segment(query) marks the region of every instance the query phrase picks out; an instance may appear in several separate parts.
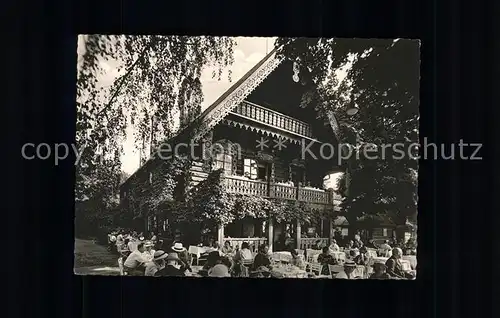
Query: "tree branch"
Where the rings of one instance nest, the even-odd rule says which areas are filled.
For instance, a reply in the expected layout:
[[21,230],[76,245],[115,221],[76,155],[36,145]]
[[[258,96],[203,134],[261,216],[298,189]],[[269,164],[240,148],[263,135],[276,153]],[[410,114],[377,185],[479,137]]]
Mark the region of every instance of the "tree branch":
[[96,118],[102,114],[105,110],[111,106],[114,100],[118,94],[126,79],[128,78],[132,71],[135,67],[144,57],[149,50],[150,49],[156,44],[157,40],[156,36],[143,50],[139,56],[129,68],[126,73],[122,76],[121,80],[112,96],[111,97],[106,106],[104,107],[97,113]]
[[[138,58],[134,62],[123,76],[122,75],[121,81],[118,85],[115,91],[108,102],[107,105],[102,108],[96,115],[96,117],[100,116],[102,113],[112,105],[112,103],[118,94],[120,92],[121,88],[125,82],[126,78],[130,75],[132,71],[138,63],[138,62],[142,60],[148,51],[157,43],[158,39],[156,36],[143,50]],[[182,42],[177,41],[169,40],[169,42],[174,43],[188,45],[196,45],[196,43]]]

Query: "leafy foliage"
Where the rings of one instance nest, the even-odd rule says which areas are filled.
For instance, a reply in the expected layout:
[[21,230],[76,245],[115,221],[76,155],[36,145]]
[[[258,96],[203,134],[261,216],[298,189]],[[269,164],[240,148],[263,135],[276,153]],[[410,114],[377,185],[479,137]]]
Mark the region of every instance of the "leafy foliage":
[[130,208],[137,212],[142,213],[147,210],[152,211],[156,210],[160,204],[166,201],[173,201],[176,188],[180,177],[184,178],[191,164],[189,158],[185,157],[176,157],[169,160],[156,160],[154,165],[134,175],[128,188],[133,192],[128,195],[130,203]]
[[[279,52],[282,56],[299,64],[301,81],[305,81],[310,88],[305,104],[316,105],[321,117],[327,120],[327,111],[334,111],[340,126],[340,136],[343,142],[354,144],[361,148],[354,151],[354,156],[349,163],[349,173],[344,175],[339,181],[339,192],[346,196],[342,204],[343,212],[351,223],[364,214],[375,214],[386,213],[396,224],[401,224],[408,217],[414,219],[416,215],[418,162],[407,154],[416,155],[417,148],[409,146],[418,141],[419,42],[410,40],[311,39],[279,39],[278,43],[283,45]],[[349,66],[346,77],[340,83],[332,69]],[[359,112],[351,118],[346,115],[345,109],[353,103],[357,104]],[[404,157],[396,150],[386,149],[384,154],[381,145],[397,145],[399,149],[406,152]],[[375,151],[363,153],[362,149],[373,144],[378,146]],[[373,157],[378,154],[378,160],[369,159],[368,156]]]
[[[203,97],[199,77],[204,66],[214,66],[213,77],[220,79],[224,68],[232,64],[234,40],[226,37],[145,36],[87,35],[82,37],[82,53],[78,60],[76,143],[79,149],[85,148],[80,163],[76,168],[76,180],[75,193],[77,200],[97,199],[103,201],[105,206],[109,206],[116,197],[121,179],[120,156],[123,150],[121,145],[126,136],[127,126],[132,125],[135,132],[135,141],[137,145],[148,144],[153,147],[163,139],[172,136],[176,130],[176,115],[180,120],[180,128],[186,125],[200,113]],[[174,185],[173,179],[163,174],[156,180],[161,186],[153,186],[153,196],[158,200],[140,203],[154,206],[164,199]],[[104,74],[106,62],[117,65],[118,75],[110,87],[103,87],[99,81],[99,77]],[[144,192],[144,188],[139,187],[139,192]],[[140,198],[144,193],[136,193]]]
[[185,202],[172,203],[171,207],[166,209],[164,213],[171,213],[173,222],[182,222],[187,221],[195,223],[207,222],[214,225],[226,225],[231,223],[236,220],[240,220],[248,217],[260,219],[266,219],[271,216],[279,223],[285,221],[292,221],[298,220],[302,223],[309,223],[314,222],[322,216],[321,212],[310,208],[306,203],[286,200],[269,199],[258,196],[230,193],[225,189],[223,179],[223,170],[219,169],[209,173],[208,178],[202,181],[190,191],[188,198]]

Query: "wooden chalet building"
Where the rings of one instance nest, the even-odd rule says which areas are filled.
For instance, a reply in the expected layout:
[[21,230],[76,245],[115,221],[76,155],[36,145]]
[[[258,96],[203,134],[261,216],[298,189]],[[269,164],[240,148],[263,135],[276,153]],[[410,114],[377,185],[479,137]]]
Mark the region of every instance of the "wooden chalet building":
[[[323,154],[329,156],[333,146],[337,149],[338,126],[333,113],[329,114],[329,123],[317,118],[317,113],[313,104],[303,108],[299,107],[305,87],[292,79],[293,71],[293,63],[277,58],[276,49],[271,52],[210,106],[192,123],[175,137],[185,142],[189,139],[206,144],[239,144],[238,155],[229,151],[223,151],[215,156],[208,167],[203,158],[194,161],[190,169],[190,178],[185,186],[190,188],[205,179],[211,169],[223,169],[226,189],[230,192],[283,200],[293,200],[305,203],[318,210],[327,209],[337,209],[341,199],[331,190],[323,189],[323,180],[326,175],[344,170],[338,166],[337,153],[327,159],[321,159],[320,152],[322,144],[327,143],[332,146],[324,147]],[[271,250],[278,245],[284,231],[290,232],[298,248],[307,248],[319,239],[327,243],[334,231],[332,219],[324,219],[317,227],[304,225],[294,220],[278,223],[270,219],[263,221],[251,220],[239,221],[217,230],[217,240],[221,243],[226,240],[240,242],[244,241],[267,242]],[[160,158],[153,156],[121,186],[121,203],[123,207],[130,204],[127,195],[134,191],[131,180],[140,179],[150,182]],[[137,227],[141,226],[146,232],[160,227],[151,211],[138,211],[143,208],[137,205],[131,212],[141,216],[137,220]],[[316,155],[317,159],[309,155],[303,156],[303,151],[311,142],[310,151]]]

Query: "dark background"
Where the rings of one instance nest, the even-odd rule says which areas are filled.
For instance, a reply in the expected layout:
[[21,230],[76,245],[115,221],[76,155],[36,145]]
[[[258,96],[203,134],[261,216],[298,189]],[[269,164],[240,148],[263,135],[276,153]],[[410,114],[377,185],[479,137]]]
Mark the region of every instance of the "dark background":
[[[4,104],[9,116],[4,125],[7,131],[9,163],[3,167],[8,219],[5,225],[9,242],[4,244],[8,300],[7,317],[33,317],[50,316],[73,317],[143,317],[152,315],[186,317],[197,315],[280,317],[330,316],[349,317],[379,316],[410,317],[492,317],[493,281],[498,275],[490,255],[496,255],[493,244],[499,241],[490,235],[493,226],[495,184],[495,132],[499,125],[494,123],[498,110],[492,106],[493,96],[498,92],[497,79],[492,76],[498,69],[498,26],[493,26],[494,1],[461,2],[457,1],[391,1],[363,3],[323,1],[232,1],[228,3],[205,1],[154,2],[110,1],[72,3],[68,1],[3,2],[2,20],[7,27],[3,35]],[[27,142],[39,143],[74,142],[75,115],[76,46],[78,33],[125,33],[202,34],[246,36],[401,37],[422,39],[421,106],[421,136],[434,143],[483,142],[482,162],[454,161],[422,161],[419,172],[419,270],[417,282],[400,282],[280,280],[262,280],[158,279],[106,277],[79,277],[73,275],[73,192],[74,172],[71,159],[56,167],[49,161],[23,161],[20,153],[21,145]]]

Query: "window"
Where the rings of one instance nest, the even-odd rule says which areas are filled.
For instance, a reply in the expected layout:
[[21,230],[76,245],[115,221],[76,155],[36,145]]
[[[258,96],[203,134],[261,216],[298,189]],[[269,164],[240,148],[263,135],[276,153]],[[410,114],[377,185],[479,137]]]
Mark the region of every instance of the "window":
[[246,176],[251,179],[257,179],[258,174],[257,173],[257,163],[255,160],[251,159],[244,159],[244,168],[243,173],[244,171],[244,176]]
[[219,169],[223,169],[225,174],[227,175],[231,175],[232,173],[232,155],[220,153],[216,155],[215,166],[215,170]]
[[259,164],[258,167],[257,174],[257,178],[260,180],[266,180],[267,178],[267,165],[263,164]]

